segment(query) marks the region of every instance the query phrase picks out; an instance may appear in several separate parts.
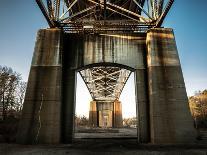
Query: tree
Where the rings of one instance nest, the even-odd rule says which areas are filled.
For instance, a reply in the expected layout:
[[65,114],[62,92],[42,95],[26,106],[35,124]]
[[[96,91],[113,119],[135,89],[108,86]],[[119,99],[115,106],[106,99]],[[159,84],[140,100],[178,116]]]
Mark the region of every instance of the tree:
[[203,90],[205,91],[201,91],[197,92],[194,96],[189,97],[189,102],[190,108],[193,118],[194,118],[196,127],[197,127],[201,128],[200,127],[204,128],[205,127],[206,129],[207,125],[207,90]]
[[75,115],[75,123],[77,127],[82,126],[88,126],[89,122],[89,120],[86,116],[82,115],[84,116],[79,116]]
[[22,103],[23,105],[24,96],[26,88],[26,83],[22,81],[21,76],[20,74],[14,71],[10,68],[5,66],[4,67],[0,66],[0,109],[2,109],[2,117],[4,121],[7,116],[8,112],[12,111],[16,111],[17,112],[21,111]]
[[20,83],[19,81],[18,87],[16,93],[16,103],[14,107],[17,112],[23,111],[22,110],[23,104],[26,91],[27,83],[22,81]]
[[131,117],[133,118],[124,118],[123,121],[123,125],[126,127],[137,127],[137,118],[135,117]]

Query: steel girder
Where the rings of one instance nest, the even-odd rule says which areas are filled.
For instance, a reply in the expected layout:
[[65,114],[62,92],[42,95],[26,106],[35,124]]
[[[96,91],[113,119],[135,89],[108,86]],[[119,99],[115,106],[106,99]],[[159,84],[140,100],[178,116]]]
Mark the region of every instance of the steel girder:
[[124,86],[128,79],[131,73],[131,71],[123,68],[111,66],[95,66],[97,67],[93,67],[82,70],[79,72],[83,79],[93,99],[93,100],[104,101],[114,101],[119,98]]
[[67,32],[72,32],[88,31],[86,30],[93,31],[139,31],[143,32],[150,28],[155,27],[160,27],[163,21],[171,7],[174,1],[175,0],[36,0],[38,5],[46,19],[50,27],[56,27],[63,28]]

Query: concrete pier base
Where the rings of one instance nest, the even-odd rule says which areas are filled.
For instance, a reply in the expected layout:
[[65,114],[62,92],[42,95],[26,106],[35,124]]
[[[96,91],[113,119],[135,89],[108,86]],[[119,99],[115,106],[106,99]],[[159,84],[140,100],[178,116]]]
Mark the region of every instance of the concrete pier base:
[[150,115],[150,127],[151,143],[192,143],[196,138],[196,134],[195,130],[193,126],[193,121],[192,117],[190,113],[186,91],[183,77],[182,73],[175,40],[174,35],[172,29],[152,29],[148,31],[146,40],[147,44],[147,53],[148,75],[148,83]]
[[89,119],[89,126],[94,127],[98,127],[98,123],[97,108],[96,101],[91,101],[90,104]]
[[114,112],[113,110],[114,114],[114,118],[113,127],[118,128],[123,127],[122,111],[122,106],[120,101],[116,100],[114,102],[114,110],[113,108]]
[[91,101],[90,103],[89,120],[89,125],[92,127],[101,127],[105,128],[109,127],[109,128],[113,127],[115,128],[119,128],[123,126],[122,117],[122,109],[121,102],[117,100],[116,100],[113,102],[95,101]]
[[146,69],[137,69],[135,72],[135,91],[137,110],[137,116],[138,122],[137,126],[138,140],[140,143],[146,143],[150,142],[150,137],[149,112],[149,108],[148,91],[148,86],[147,73]]
[[60,143],[61,135],[61,131],[60,127],[61,123],[61,113],[62,91],[61,92],[62,84],[62,38],[62,31],[58,29],[46,29],[44,30],[39,30],[37,37],[32,63],[29,76],[23,109],[22,115],[17,136],[17,142],[20,143],[30,144],[41,143],[50,143],[48,144],[56,143]]

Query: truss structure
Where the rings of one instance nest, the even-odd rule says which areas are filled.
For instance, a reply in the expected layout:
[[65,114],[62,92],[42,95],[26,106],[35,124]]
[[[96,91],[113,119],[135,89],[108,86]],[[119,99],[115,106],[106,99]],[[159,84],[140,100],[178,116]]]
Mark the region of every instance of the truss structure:
[[94,67],[82,70],[80,73],[85,82],[90,93],[93,99],[93,100],[104,101],[114,101],[119,98],[124,86],[128,79],[131,73],[131,71],[123,68],[110,66],[97,66],[99,67]]
[[165,17],[173,4],[174,0],[36,0],[37,3],[48,23],[51,28],[57,27],[62,28],[67,32],[72,33],[74,32],[87,31],[132,31],[144,32],[150,28],[155,27],[160,27],[162,24]]

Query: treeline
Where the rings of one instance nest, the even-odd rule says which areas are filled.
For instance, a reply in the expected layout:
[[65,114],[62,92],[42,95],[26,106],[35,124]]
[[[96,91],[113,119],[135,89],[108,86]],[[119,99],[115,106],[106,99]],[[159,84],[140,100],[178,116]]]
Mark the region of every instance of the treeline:
[[84,116],[79,116],[75,115],[75,126],[78,127],[84,127],[82,126],[88,127],[89,125],[89,120],[86,116],[82,115]]
[[[84,115],[80,116],[75,115],[75,126],[78,127],[89,127],[89,118],[88,118],[85,116]],[[135,117],[131,117],[133,118],[124,118],[122,122],[123,122],[123,127],[129,128],[133,127],[131,128],[136,128],[137,126],[137,118]]]
[[200,91],[194,94],[196,95],[189,97],[189,103],[191,112],[194,119],[194,124],[196,128],[207,128],[207,90],[203,90],[205,91]]
[[137,127],[137,118],[135,117],[131,117],[133,118],[124,118],[123,121],[123,127],[132,128],[130,127],[135,128]]
[[0,65],[0,120],[4,120],[8,118],[9,117],[13,117],[18,118],[21,114],[21,112],[23,104],[26,88],[26,82],[23,81],[21,75],[13,70],[12,68]]

